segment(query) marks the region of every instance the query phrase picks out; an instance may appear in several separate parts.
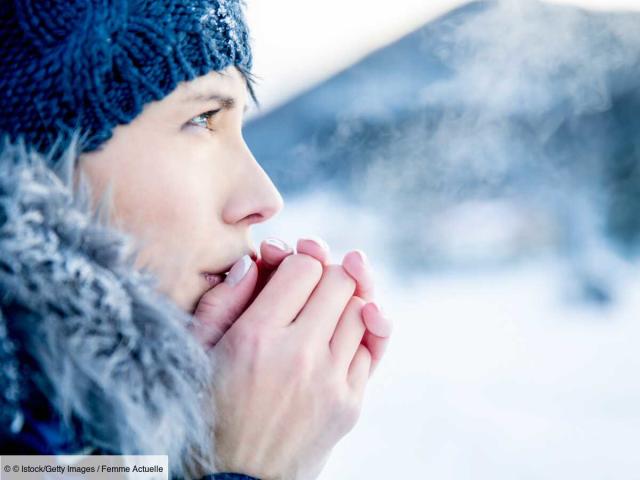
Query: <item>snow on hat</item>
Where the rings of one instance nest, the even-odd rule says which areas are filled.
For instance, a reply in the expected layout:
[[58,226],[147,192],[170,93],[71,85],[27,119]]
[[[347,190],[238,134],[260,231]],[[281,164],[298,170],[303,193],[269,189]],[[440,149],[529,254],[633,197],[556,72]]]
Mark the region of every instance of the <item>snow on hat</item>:
[[1,0],[0,9],[0,133],[12,139],[22,136],[26,143],[43,152],[57,146],[65,146],[75,131],[81,131],[84,151],[94,150],[111,137],[115,126],[131,122],[148,102],[161,99],[174,90],[178,83],[235,65],[244,73],[250,72],[252,61],[248,29],[243,16],[243,0]]

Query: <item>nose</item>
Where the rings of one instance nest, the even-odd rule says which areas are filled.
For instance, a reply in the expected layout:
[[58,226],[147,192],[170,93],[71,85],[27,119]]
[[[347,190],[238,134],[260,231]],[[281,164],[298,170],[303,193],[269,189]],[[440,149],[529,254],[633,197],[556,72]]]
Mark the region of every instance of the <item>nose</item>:
[[237,188],[233,188],[222,212],[223,219],[226,223],[235,224],[242,222],[249,225],[263,222],[274,216],[282,209],[284,204],[282,196],[262,167],[258,163],[246,144],[245,143],[241,157],[237,159],[243,166],[237,170],[238,179],[234,182]]

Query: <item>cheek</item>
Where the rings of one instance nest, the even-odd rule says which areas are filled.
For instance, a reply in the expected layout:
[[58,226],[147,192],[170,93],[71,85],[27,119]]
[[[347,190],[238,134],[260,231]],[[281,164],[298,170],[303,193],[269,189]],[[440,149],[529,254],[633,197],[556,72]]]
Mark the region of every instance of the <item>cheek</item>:
[[[131,234],[138,244],[137,267],[148,266],[162,277],[163,282],[189,284],[196,271],[211,263],[216,255],[211,250],[219,239],[223,238],[222,224],[223,192],[224,184],[220,185],[219,167],[214,162],[217,156],[200,154],[193,146],[183,145],[177,146],[167,141],[141,141],[121,136],[120,143],[113,144],[109,152],[103,152],[104,159],[94,158],[86,165],[93,177],[92,182],[105,184],[113,180],[114,224]],[[156,145],[152,151],[148,145]]]
[[159,277],[159,290],[167,294],[183,308],[192,307],[192,303],[203,293],[203,283],[200,272],[213,262],[216,257],[215,237],[221,237],[217,219],[218,215],[215,202],[203,187],[196,183],[187,186],[182,183],[166,182],[158,182],[163,188],[140,197],[137,202],[131,203],[131,207],[137,203],[141,213],[136,215],[139,219],[135,236],[144,240],[136,261],[137,268],[146,266]]
[[155,172],[143,178],[131,181],[125,188],[121,188],[118,193],[117,208],[119,217],[124,220],[132,227],[163,230],[168,235],[179,228],[181,222],[185,221],[189,213],[188,205],[194,200],[190,197],[193,191],[192,186],[187,184],[180,178],[173,175],[164,175],[160,172]]
[[142,240],[145,248],[149,250],[148,256],[158,257],[158,261],[171,259],[181,264],[191,263],[191,257],[205,238],[211,236],[219,217],[217,202],[214,194],[206,183],[206,176],[197,172],[191,172],[186,169],[159,169],[132,182],[125,188],[119,189],[117,201],[118,215],[127,230],[134,232],[136,237]]

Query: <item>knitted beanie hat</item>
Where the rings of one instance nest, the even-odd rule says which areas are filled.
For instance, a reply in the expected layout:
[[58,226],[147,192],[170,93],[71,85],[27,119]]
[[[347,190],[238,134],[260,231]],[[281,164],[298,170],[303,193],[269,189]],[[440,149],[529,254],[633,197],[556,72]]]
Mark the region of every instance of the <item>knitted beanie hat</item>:
[[0,134],[14,140],[21,135],[27,144],[41,151],[51,151],[53,147],[65,147],[74,132],[80,132],[83,152],[94,150],[111,137],[115,126],[131,122],[142,110],[146,103],[160,99],[172,92],[179,82],[192,79],[212,71],[219,71],[235,64],[245,75],[250,72],[252,61],[248,30],[243,17],[243,0],[0,0]]

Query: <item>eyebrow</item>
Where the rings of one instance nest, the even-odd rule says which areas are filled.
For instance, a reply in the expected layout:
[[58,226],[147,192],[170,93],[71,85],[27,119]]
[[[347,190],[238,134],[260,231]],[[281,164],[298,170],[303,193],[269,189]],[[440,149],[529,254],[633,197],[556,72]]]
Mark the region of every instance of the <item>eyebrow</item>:
[[[193,94],[183,99],[183,101],[187,103],[203,103],[213,101],[219,101],[222,105],[224,109],[230,109],[234,108],[236,104],[236,100],[232,97],[219,94],[220,93],[213,92],[209,93],[199,93]],[[248,112],[249,106],[245,104],[244,113]]]

